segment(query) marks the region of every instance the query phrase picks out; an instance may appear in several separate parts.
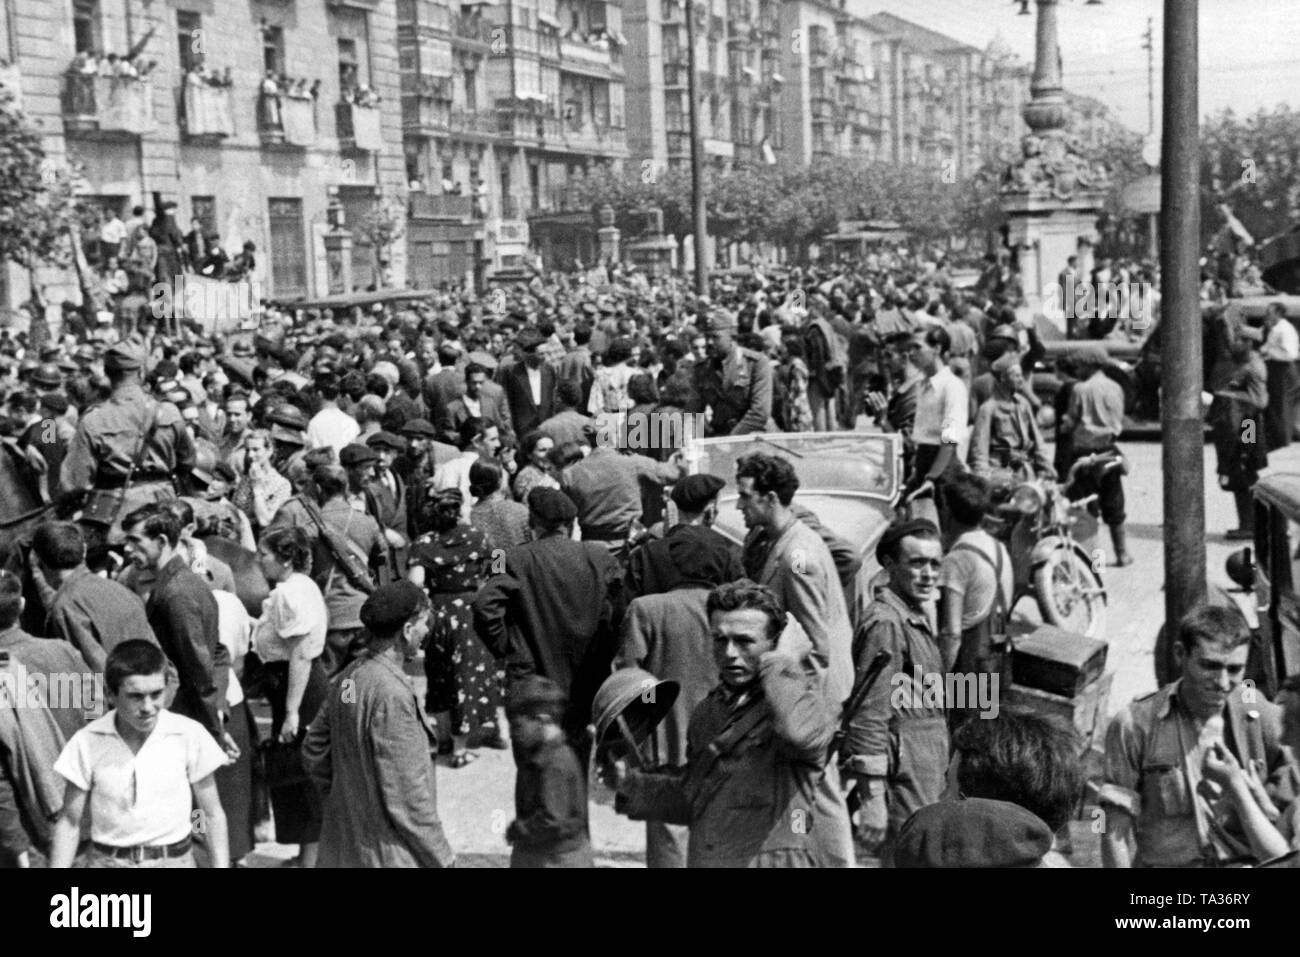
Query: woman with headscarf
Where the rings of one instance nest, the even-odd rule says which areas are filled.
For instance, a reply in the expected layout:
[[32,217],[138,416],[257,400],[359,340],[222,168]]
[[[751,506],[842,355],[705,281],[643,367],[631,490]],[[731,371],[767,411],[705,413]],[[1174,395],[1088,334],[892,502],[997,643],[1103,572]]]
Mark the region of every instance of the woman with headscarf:
[[437,491],[430,503],[429,524],[432,530],[417,540],[411,552],[408,579],[427,590],[433,605],[425,653],[425,671],[428,681],[425,710],[434,715],[446,715],[450,725],[452,768],[462,768],[477,756],[467,748],[471,735],[481,731],[486,745],[506,748],[501,732],[499,709],[503,706],[502,683],[504,676],[491,652],[480,642],[473,624],[472,601],[483,581],[492,572],[493,550],[484,532],[460,520],[463,500],[459,488]]

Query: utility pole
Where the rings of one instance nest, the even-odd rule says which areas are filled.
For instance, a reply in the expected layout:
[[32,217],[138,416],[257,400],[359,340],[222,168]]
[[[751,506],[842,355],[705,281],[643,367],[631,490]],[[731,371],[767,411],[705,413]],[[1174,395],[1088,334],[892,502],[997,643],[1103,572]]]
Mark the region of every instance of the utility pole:
[[690,98],[689,122],[691,149],[692,209],[694,242],[695,292],[697,296],[705,296],[708,292],[708,277],[705,246],[706,242],[706,213],[703,186],[703,151],[698,113],[699,105],[696,64],[695,3],[691,0],[683,0],[686,19],[688,54],[688,94]]
[[[1153,18],[1149,17],[1147,29],[1143,37],[1143,49],[1147,52],[1148,66],[1148,139],[1153,141],[1155,133],[1154,63],[1154,27]],[[1147,215],[1148,237],[1148,255],[1154,262],[1159,256],[1158,232],[1159,228],[1159,212],[1152,212]]]
[[1166,628],[1171,628],[1189,609],[1206,597],[1203,415],[1200,398],[1203,387],[1201,313],[1199,299],[1198,41],[1197,29],[1198,0],[1164,0],[1164,38],[1161,259],[1162,271],[1162,345],[1163,522]]

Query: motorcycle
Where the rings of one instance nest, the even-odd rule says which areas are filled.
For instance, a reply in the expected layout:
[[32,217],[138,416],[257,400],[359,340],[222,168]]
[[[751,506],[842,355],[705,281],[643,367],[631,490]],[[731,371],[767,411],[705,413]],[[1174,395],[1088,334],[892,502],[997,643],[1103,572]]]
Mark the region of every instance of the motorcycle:
[[[1089,508],[1096,500],[1096,494],[1071,499],[1069,492],[1083,470],[1121,468],[1124,463],[1111,453],[1083,458],[1073,466],[1064,484],[1045,477],[1021,480],[1012,485],[1009,495],[986,521],[987,530],[1006,543],[1013,564],[1015,587],[1012,606],[1028,594],[1034,596],[1044,623],[1091,637],[1104,638],[1107,595],[1099,573],[1105,557],[1096,544],[1097,523]],[[1085,526],[1085,534],[1076,536],[1076,526]]]

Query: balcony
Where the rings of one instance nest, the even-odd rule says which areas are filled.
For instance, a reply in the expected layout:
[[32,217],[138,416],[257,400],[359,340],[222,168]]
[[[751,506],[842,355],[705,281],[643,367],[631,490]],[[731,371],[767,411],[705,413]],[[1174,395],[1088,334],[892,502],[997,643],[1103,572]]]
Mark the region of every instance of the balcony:
[[542,213],[570,213],[575,212],[590,213],[590,206],[583,201],[581,190],[573,185],[562,185],[549,187],[529,212],[533,214]]
[[449,34],[451,28],[449,8],[441,3],[430,2],[430,0],[398,0],[397,9],[397,17],[399,28],[411,26],[428,28]]
[[315,108],[316,102],[312,97],[304,98],[275,93],[259,93],[257,111],[259,133],[263,147],[284,147],[304,148],[315,144],[317,137]]
[[63,107],[65,128],[72,132],[139,136],[153,130],[153,88],[150,80],[133,77],[104,77],[97,74],[67,74]]
[[450,194],[432,195],[421,193],[411,193],[410,214],[413,218],[465,221],[471,219],[473,204],[473,197],[465,195],[456,195]]
[[665,61],[664,72],[664,88],[687,88],[689,81],[689,69],[683,65],[671,64]]
[[450,101],[423,94],[407,95],[403,96],[403,123],[406,130],[416,135],[424,136],[444,134],[450,130],[451,105]]
[[624,128],[607,125],[600,125],[590,122],[566,122],[563,127],[563,145],[568,149],[581,152],[615,153],[626,152],[626,137]]
[[380,112],[378,106],[366,106],[345,102],[338,102],[335,107],[336,128],[341,150],[357,150],[369,152],[380,152],[383,148],[383,138],[381,128]]
[[496,131],[499,136],[518,142],[541,144],[558,144],[562,141],[561,121],[555,117],[535,112],[510,109],[497,110],[496,123]]
[[668,155],[683,156],[690,154],[690,136],[689,131],[681,130],[670,130],[666,132],[667,149]]
[[603,39],[587,40],[567,36],[560,38],[559,49],[562,67],[567,70],[589,72],[602,76],[608,75],[612,67],[612,61],[609,42]]
[[485,53],[490,52],[493,40],[498,37],[504,37],[504,29],[486,20],[479,14],[455,16],[451,18],[451,31],[453,40]]
[[180,118],[182,132],[187,139],[199,141],[216,141],[234,135],[232,88],[228,86],[214,86],[199,80],[186,80],[180,92]]

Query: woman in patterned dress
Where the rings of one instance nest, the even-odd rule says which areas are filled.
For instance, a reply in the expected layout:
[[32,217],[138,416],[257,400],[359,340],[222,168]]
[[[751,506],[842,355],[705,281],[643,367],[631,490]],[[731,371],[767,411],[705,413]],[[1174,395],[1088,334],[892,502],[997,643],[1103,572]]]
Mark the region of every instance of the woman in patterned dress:
[[491,567],[491,547],[483,531],[461,522],[462,496],[459,488],[437,492],[430,504],[430,532],[418,539],[412,549],[409,579],[427,590],[433,606],[425,655],[425,669],[428,682],[426,709],[431,714],[448,713],[453,744],[452,767],[462,768],[476,756],[467,747],[470,736],[481,730],[489,745],[496,746],[501,740],[498,709],[503,705],[502,684],[504,676],[491,652],[480,642],[473,627],[472,600]]

